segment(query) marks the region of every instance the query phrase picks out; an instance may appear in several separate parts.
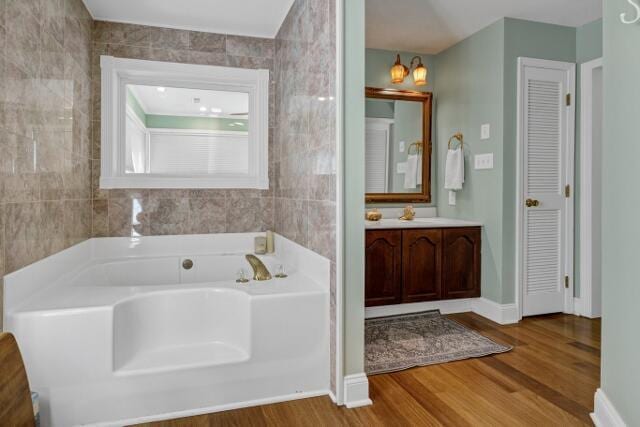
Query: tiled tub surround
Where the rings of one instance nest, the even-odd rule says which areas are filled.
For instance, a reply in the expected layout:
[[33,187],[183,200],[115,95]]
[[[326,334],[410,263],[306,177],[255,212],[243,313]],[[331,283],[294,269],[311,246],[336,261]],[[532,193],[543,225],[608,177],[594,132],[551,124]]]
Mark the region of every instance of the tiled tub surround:
[[90,176],[91,131],[91,94],[90,61],[92,20],[81,0],[44,0],[40,1],[0,0],[0,276],[15,270],[90,237],[91,231],[91,197]]
[[[6,276],[5,322],[8,330],[14,332],[20,345],[32,389],[39,392],[44,425],[61,426],[95,423],[118,425],[184,416],[264,403],[327,394],[329,390],[329,260],[277,234],[274,255],[260,256],[273,274],[276,264],[283,264],[289,277],[261,282],[235,283],[235,272],[240,268],[251,270],[243,255],[251,252],[256,233],[178,236],[156,236],[136,238],[97,238],[88,240]],[[184,258],[193,259],[193,267],[188,271],[181,267]]]
[[116,57],[199,64],[270,70],[271,77],[270,96],[270,159],[275,159],[274,151],[273,128],[275,121],[276,90],[274,64],[275,43],[273,39],[255,38],[107,22],[95,21],[93,29],[93,39],[91,55],[92,71],[92,95],[93,141],[91,153],[91,173],[93,208],[93,237],[112,237],[144,235],[178,235],[185,234],[262,231],[274,228],[274,193],[275,175],[274,160],[270,160],[270,190],[101,190],[98,185],[100,173],[100,140],[101,88],[100,55],[110,55]]
[[336,17],[334,0],[295,0],[276,37],[275,44],[275,72],[276,104],[274,146],[272,153],[276,177],[275,194],[275,228],[277,232],[312,250],[329,258],[332,264],[331,285],[331,358],[332,364],[331,387],[335,392],[335,317],[336,189],[336,49]]

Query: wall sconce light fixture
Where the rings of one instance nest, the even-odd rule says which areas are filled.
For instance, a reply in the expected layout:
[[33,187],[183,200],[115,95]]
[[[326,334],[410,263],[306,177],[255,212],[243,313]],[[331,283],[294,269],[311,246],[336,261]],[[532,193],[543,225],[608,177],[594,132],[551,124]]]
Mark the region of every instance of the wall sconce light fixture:
[[[409,75],[411,68],[413,68],[413,74],[414,84],[418,86],[422,86],[427,84],[428,69],[423,64],[420,56],[414,56],[411,60],[409,68],[402,64],[399,53],[397,55],[396,61],[390,71],[391,77],[391,82],[394,84],[399,84],[403,82],[405,78]],[[417,63],[414,69],[414,63]]]

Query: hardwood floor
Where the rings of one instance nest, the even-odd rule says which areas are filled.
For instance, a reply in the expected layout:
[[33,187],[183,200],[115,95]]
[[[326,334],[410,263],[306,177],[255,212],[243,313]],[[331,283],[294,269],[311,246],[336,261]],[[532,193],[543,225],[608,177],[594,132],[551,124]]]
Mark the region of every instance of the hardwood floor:
[[449,316],[499,342],[515,346],[512,351],[498,355],[418,368],[370,377],[370,393],[374,405],[350,410],[335,406],[327,396],[150,424],[148,426],[391,426],[557,426],[592,425],[588,414],[593,411],[593,398],[600,378],[600,321],[564,315],[553,315],[528,318],[516,325],[501,326],[474,314],[467,313]]

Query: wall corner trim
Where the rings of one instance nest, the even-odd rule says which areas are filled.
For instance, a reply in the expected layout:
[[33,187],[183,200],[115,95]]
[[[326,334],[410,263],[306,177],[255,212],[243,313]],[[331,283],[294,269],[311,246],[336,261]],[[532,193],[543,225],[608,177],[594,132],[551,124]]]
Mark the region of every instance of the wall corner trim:
[[360,373],[358,374],[348,375],[344,377],[344,403],[347,408],[353,408],[370,405],[373,403],[369,397],[369,386],[367,377],[365,373]]
[[622,418],[604,392],[601,388],[598,388],[595,394],[594,403],[594,412],[590,414],[591,417],[596,427],[626,427],[627,425]]
[[511,304],[500,304],[486,298],[477,298],[473,304],[473,312],[479,315],[489,319],[501,325],[518,323],[519,319],[519,314],[517,305],[513,303]]

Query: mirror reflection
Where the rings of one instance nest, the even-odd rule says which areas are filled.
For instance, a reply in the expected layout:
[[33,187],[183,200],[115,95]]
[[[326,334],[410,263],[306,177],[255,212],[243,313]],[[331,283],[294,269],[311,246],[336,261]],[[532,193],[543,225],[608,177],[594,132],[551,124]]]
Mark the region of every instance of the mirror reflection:
[[366,88],[365,112],[366,116],[365,149],[365,186],[368,200],[377,202],[430,201],[430,143],[431,93],[392,90],[388,89]]
[[126,119],[125,174],[195,175],[204,174],[247,174],[249,165],[249,93],[159,86],[127,84],[126,89]]

